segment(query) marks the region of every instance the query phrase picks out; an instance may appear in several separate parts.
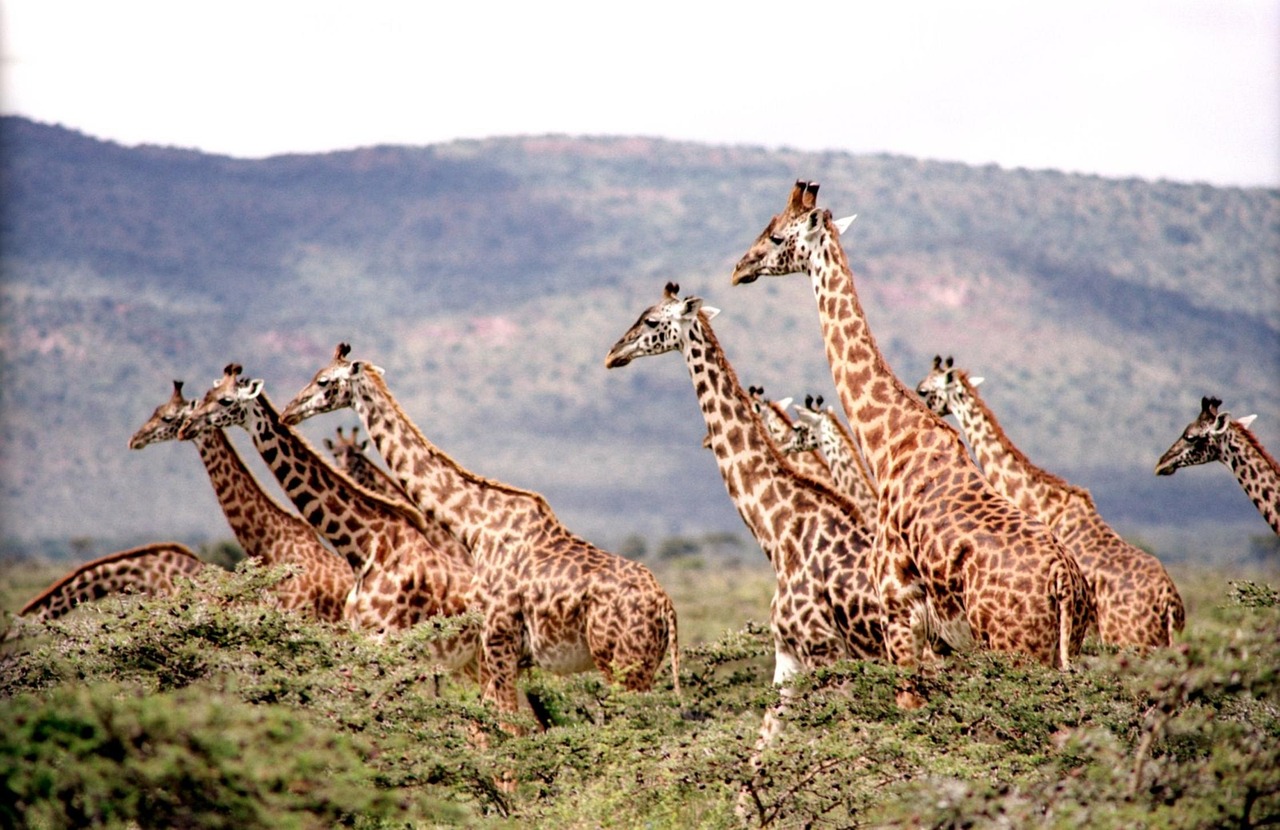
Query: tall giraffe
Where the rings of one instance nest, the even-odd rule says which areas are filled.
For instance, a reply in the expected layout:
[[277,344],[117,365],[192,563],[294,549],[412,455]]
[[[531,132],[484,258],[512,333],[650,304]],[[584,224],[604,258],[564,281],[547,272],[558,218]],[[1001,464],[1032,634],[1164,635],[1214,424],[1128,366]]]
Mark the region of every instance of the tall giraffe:
[[393,501],[401,501],[409,505],[412,500],[397,481],[365,454],[368,444],[368,439],[360,440],[357,436],[360,427],[352,427],[350,437],[344,436],[343,429],[340,425],[336,430],[336,439],[324,438],[324,444],[334,458],[335,465],[340,470],[366,489]]
[[[471,600],[473,570],[465,549],[433,544],[425,518],[407,505],[391,502],[364,489],[337,471],[301,436],[285,424],[263,390],[263,380],[240,378],[241,366],[230,363],[219,380],[181,424],[179,439],[206,430],[240,426],[248,431],[257,450],[296,508],[338,553],[361,569],[348,602],[345,616],[357,627],[371,629],[378,638],[436,616],[455,617],[466,614]],[[470,671],[476,657],[477,633],[474,626],[464,626],[460,632],[432,642],[433,659],[447,669]]]
[[793,400],[789,398],[774,400],[765,397],[763,386],[748,386],[747,392],[755,411],[760,417],[766,429],[766,435],[776,448],[783,451],[784,460],[801,473],[833,489],[838,489],[826,460],[812,447],[805,451],[788,453],[783,449],[791,440],[794,428],[792,420],[785,410]]
[[1181,435],[1161,457],[1155,468],[1156,475],[1172,475],[1178,468],[1220,461],[1232,470],[1241,486],[1275,533],[1280,534],[1280,466],[1248,428],[1255,419],[1255,414],[1234,421],[1229,412],[1218,410],[1223,401],[1214,397],[1202,397],[1201,413],[1185,429]]
[[838,490],[851,499],[874,531],[878,500],[875,485],[854,440],[831,407],[823,410],[823,397],[806,396],[805,404],[795,404],[796,415],[790,442],[784,445],[784,451],[793,453],[818,450],[822,453]]
[[478,476],[464,468],[429,441],[394,399],[379,368],[364,361],[349,360],[350,346],[344,342],[337,347],[333,358],[289,404],[284,416],[291,425],[321,413],[349,407],[355,410],[388,466],[421,511],[446,525],[472,553],[476,567],[477,601],[482,618],[481,667],[483,695],[505,713],[516,711],[516,681],[521,668],[532,664],[554,673],[569,674],[596,668],[609,680],[632,690],[650,690],[659,664],[670,648],[674,687],[679,690],[677,624],[674,605],[648,568],[598,548],[567,530],[541,495]]
[[1099,514],[1089,492],[1035,466],[1009,438],[976,390],[983,378],[975,378],[939,356],[916,390],[932,410],[942,416],[954,414],[983,473],[1011,503],[1042,520],[1075,556],[1095,597],[1098,629],[1101,640],[1107,644],[1161,647],[1170,645],[1175,635],[1184,628],[1185,610],[1176,586],[1159,560],[1125,541]]
[[[683,355],[710,437],[711,447],[729,495],[740,516],[769,559],[777,579],[769,617],[775,645],[775,684],[781,685],[783,707],[790,692],[787,683],[797,671],[822,666],[842,658],[883,658],[884,652],[879,605],[868,559],[872,540],[855,517],[856,509],[830,488],[800,474],[788,464],[768,433],[753,395],[743,390],[709,323],[718,312],[696,297],[679,298],[677,284],[667,283],[661,302],[647,309],[610,350],[605,361],[606,368],[622,368],[637,358],[677,351]],[[781,726],[771,712],[761,733],[766,744]]]
[[[918,665],[925,647],[928,624],[926,601],[931,598],[944,625],[968,626],[977,641],[988,648],[1029,654],[1046,663],[1065,668],[1078,652],[1092,616],[1091,598],[1078,564],[1045,525],[1004,500],[979,472],[955,430],[922,403],[889,369],[869,329],[831,213],[815,207],[818,184],[797,181],[785,209],[773,218],[732,271],[733,285],[754,282],[758,277],[805,273],[814,287],[828,360],[845,414],[862,447],[877,484],[878,504],[876,563],[888,653],[900,666]],[[913,692],[899,698],[902,706],[920,705],[920,697]]]
[[61,617],[80,604],[97,600],[113,594],[138,593],[165,595],[175,592],[178,588],[177,577],[193,578],[205,568],[206,564],[186,546],[173,542],[165,542],[119,551],[82,564],[60,578],[17,611],[17,616],[43,621]]
[[[189,436],[196,446],[232,532],[247,556],[269,567],[292,564],[293,572],[274,587],[274,599],[282,608],[300,611],[328,621],[342,621],[344,609],[355,580],[352,567],[328,549],[308,522],[284,509],[261,488],[221,429],[207,429]],[[175,380],[170,398],[155,408],[151,416],[129,440],[129,449],[138,450],[152,444],[176,439],[181,425],[197,403],[183,398],[183,381]]]

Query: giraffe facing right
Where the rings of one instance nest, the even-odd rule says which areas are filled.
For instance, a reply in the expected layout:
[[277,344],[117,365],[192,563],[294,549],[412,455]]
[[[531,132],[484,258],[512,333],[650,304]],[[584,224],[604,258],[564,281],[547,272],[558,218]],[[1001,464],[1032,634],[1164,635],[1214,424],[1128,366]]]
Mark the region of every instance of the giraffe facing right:
[[165,542],[116,552],[82,564],[60,578],[18,610],[17,616],[43,621],[61,617],[82,603],[94,601],[113,594],[139,593],[165,595],[175,592],[178,588],[177,577],[192,578],[204,570],[206,564],[186,546],[173,542]]
[[1155,469],[1156,475],[1173,475],[1178,468],[1220,461],[1232,470],[1241,486],[1275,533],[1280,535],[1280,466],[1248,428],[1257,416],[1252,415],[1236,420],[1226,411],[1219,411],[1222,401],[1215,397],[1202,397],[1200,415],[1186,427],[1181,435],[1160,458]]
[[1148,648],[1169,646],[1185,624],[1185,610],[1177,587],[1158,559],[1125,541],[1099,514],[1090,493],[1036,466],[1011,441],[975,388],[981,381],[937,355],[929,373],[916,390],[935,413],[955,415],[982,470],[999,491],[1014,504],[1045,522],[1074,554],[1095,596],[1099,637],[1104,643]]

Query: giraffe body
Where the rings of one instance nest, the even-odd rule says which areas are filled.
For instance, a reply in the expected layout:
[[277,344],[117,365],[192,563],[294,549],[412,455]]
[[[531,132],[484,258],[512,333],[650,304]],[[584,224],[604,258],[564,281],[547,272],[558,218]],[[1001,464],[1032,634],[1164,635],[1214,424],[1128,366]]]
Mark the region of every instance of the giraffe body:
[[989,480],[1013,504],[1044,521],[1075,556],[1095,597],[1098,632],[1103,643],[1144,647],[1169,646],[1185,622],[1185,609],[1176,586],[1159,560],[1125,541],[1099,514],[1089,492],[1037,467],[1013,444],[975,388],[980,381],[939,358],[916,390],[935,413],[956,416],[978,463]]
[[484,697],[506,713],[517,709],[516,684],[519,669],[533,665],[561,675],[596,668],[609,680],[632,690],[650,690],[658,666],[670,648],[673,680],[678,691],[678,655],[676,611],[669,597],[647,567],[599,549],[565,529],[541,495],[484,478],[468,471],[428,441],[390,393],[380,369],[365,362],[348,360],[349,346],[340,343],[334,357],[293,400],[284,412],[291,424],[323,412],[352,407],[384,460],[419,509],[451,530],[473,555],[476,577],[476,605],[482,617],[481,674]]
[[[291,573],[273,588],[272,600],[279,606],[330,621],[343,620],[346,601],[354,586],[354,574],[351,566],[326,548],[310,524],[284,509],[261,488],[221,429],[208,429],[189,436],[198,450],[230,528],[246,555],[268,567],[292,565]],[[151,444],[176,439],[181,426],[197,402],[183,399],[181,381],[175,381],[170,399],[160,405],[131,438],[130,449],[141,449]]]
[[784,445],[784,451],[794,453],[817,450],[822,453],[837,489],[853,501],[873,532],[878,502],[876,489],[854,440],[831,407],[823,410],[820,396],[816,402],[808,397],[804,405],[796,404],[797,413],[790,441]]
[[706,425],[709,442],[727,490],[741,518],[769,558],[777,580],[770,608],[770,623],[775,645],[775,683],[781,687],[779,706],[767,713],[758,748],[768,744],[781,729],[781,716],[792,693],[787,683],[797,671],[825,666],[839,659],[879,659],[885,655],[879,603],[870,563],[871,539],[856,515],[856,509],[833,489],[791,467],[771,437],[756,388],[744,392],[709,323],[716,311],[704,308],[699,297],[679,298],[677,285],[668,284],[661,302],[647,309],[611,349],[605,361],[607,368],[624,367],[636,358],[678,351],[683,355]]
[[161,595],[171,594],[178,589],[178,577],[193,578],[207,566],[186,546],[173,542],[166,542],[120,551],[80,565],[59,579],[26,604],[16,615],[42,621],[61,617],[78,605],[116,594],[139,593]]
[[1222,400],[1204,396],[1200,414],[1184,430],[1182,434],[1161,457],[1156,467],[1157,475],[1172,475],[1178,468],[1219,461],[1231,469],[1243,489],[1275,533],[1280,534],[1280,466],[1248,428],[1255,416],[1235,420],[1225,411],[1219,412]]
[[927,599],[932,601],[942,627],[966,626],[984,648],[1028,654],[1048,664],[1066,666],[1078,652],[1092,616],[1092,603],[1079,566],[1043,523],[1012,506],[976,469],[956,431],[928,409],[893,375],[873,339],[854,287],[853,278],[829,212],[815,208],[817,184],[798,182],[784,211],[774,217],[733,270],[732,284],[750,283],[759,277],[803,273],[809,276],[814,289],[830,368],[849,424],[857,436],[877,484],[878,506],[875,557],[889,656],[900,665],[917,665],[923,654],[930,627]]
[[[333,467],[301,436],[282,422],[278,412],[262,391],[263,381],[239,378],[240,366],[232,364],[183,423],[179,438],[208,429],[241,426],[250,433],[255,446],[297,509],[332,547],[360,570],[346,604],[345,617],[356,627],[371,630],[377,638],[437,616],[454,617],[466,614],[471,600],[473,569],[464,548],[440,548],[431,543],[425,518],[407,506],[388,501],[360,487]],[[432,642],[434,661],[448,669],[470,671],[476,656],[478,633],[472,625],[458,633]]]

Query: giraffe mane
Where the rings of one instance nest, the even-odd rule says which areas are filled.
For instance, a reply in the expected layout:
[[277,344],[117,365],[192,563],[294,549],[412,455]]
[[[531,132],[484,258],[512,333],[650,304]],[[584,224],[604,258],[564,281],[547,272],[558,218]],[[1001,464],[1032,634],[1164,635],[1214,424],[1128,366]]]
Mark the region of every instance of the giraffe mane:
[[1245,440],[1260,456],[1271,468],[1280,472],[1280,465],[1272,455],[1268,452],[1254,433],[1238,420],[1233,420],[1231,423],[1237,428],[1236,430]]
[[1086,489],[1073,484],[1033,463],[1017,445],[1008,437],[999,421],[981,397],[976,391],[976,387],[966,370],[958,368],[951,369],[964,387],[985,419],[1003,440],[1002,444],[1024,469],[1035,472],[1035,477],[1048,482],[1055,487],[1087,499],[1090,505],[1093,504],[1091,495]]
[[482,476],[465,468],[425,436],[415,422],[410,418],[390,391],[382,375],[378,373],[369,373],[369,381],[376,384],[400,421],[412,430],[413,434],[425,444],[433,449],[436,455],[452,468],[461,477],[476,484],[511,495],[528,498],[538,503],[539,509],[554,518],[555,514],[546,500],[541,494]]
[[795,478],[804,482],[814,489],[843,504],[849,515],[858,516],[859,512],[851,499],[824,483],[797,469],[787,460],[782,452],[768,436],[768,432],[759,414],[755,412],[753,404],[748,392],[741,384],[732,365],[729,361],[706,317],[700,309],[699,314],[702,330],[709,343],[720,356],[719,367],[725,372],[749,416],[757,421],[759,435],[764,439],[765,450],[774,462],[787,471]]
[[202,562],[197,555],[185,546],[175,542],[159,542],[112,553],[82,564],[59,579],[39,595],[30,601],[17,612],[16,616],[23,616],[41,605],[47,599],[86,571],[107,564],[127,559],[135,558],[164,550]]

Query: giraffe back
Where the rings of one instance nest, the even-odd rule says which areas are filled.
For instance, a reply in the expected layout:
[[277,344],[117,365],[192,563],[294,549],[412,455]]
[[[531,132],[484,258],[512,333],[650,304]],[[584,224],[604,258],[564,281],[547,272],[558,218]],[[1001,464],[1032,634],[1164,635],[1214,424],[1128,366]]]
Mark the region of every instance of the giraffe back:
[[164,595],[177,591],[179,577],[193,577],[207,566],[187,547],[175,542],[153,544],[116,552],[77,566],[23,606],[17,615],[40,620],[54,619],[64,615],[79,605],[113,595],[136,593]]

